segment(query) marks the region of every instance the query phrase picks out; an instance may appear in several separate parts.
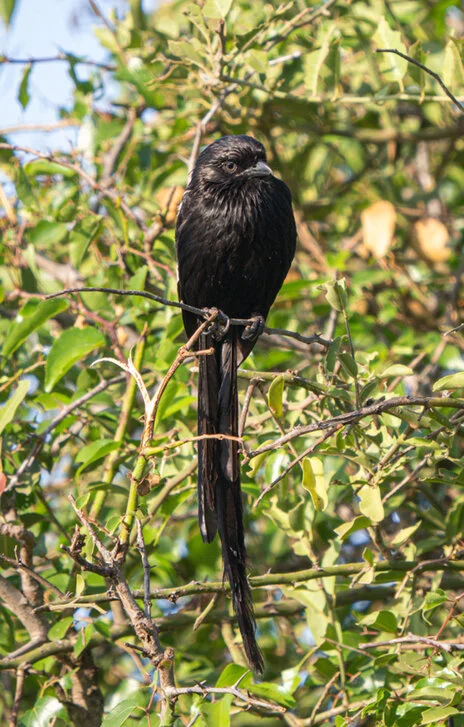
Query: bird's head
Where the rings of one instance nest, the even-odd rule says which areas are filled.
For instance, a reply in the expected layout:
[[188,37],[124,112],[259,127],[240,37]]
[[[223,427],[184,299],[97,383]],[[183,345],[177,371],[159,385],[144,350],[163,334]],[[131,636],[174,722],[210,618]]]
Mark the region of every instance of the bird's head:
[[266,156],[264,147],[260,142],[247,135],[229,135],[220,138],[204,148],[199,157],[192,174],[191,185],[212,186],[222,188],[229,188],[235,186],[241,186],[252,181],[262,180],[272,176],[272,172],[266,162]]

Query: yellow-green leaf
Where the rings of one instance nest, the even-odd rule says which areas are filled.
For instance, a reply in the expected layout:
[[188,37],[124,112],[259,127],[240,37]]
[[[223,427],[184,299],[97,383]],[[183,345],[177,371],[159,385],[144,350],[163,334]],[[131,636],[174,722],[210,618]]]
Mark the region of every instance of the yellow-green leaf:
[[83,329],[69,329],[63,332],[58,339],[56,339],[48,355],[46,366],[45,385],[45,391],[50,392],[54,386],[75,363],[83,358],[93,350],[105,344],[105,337],[97,328],[87,327]]
[[221,19],[225,19],[232,5],[232,0],[207,0],[203,8],[203,13],[206,18],[219,20]]
[[[402,89],[402,80],[407,71],[408,65],[407,60],[393,53],[378,53],[379,62],[382,72],[387,81],[396,81]],[[404,44],[401,39],[401,35],[399,31],[394,31],[388,23],[385,17],[381,17],[379,24],[373,39],[379,49],[392,49],[397,50],[406,55],[406,49]]]
[[448,375],[437,380],[433,385],[433,391],[440,391],[450,389],[457,389],[464,388],[464,372],[460,372]]
[[54,316],[68,307],[68,303],[64,299],[59,300],[55,299],[51,300],[39,301],[35,299],[30,299],[20,312],[18,316],[19,320],[15,321],[6,338],[3,347],[2,355],[7,356],[14,352],[27,338],[30,334],[42,325],[45,321]]
[[271,384],[269,388],[268,395],[268,400],[269,406],[271,410],[276,417],[282,416],[283,408],[284,376],[280,375],[275,378]]
[[315,509],[321,511],[325,509],[328,503],[327,488],[323,468],[323,464],[321,460],[317,458],[313,458],[305,457],[302,462],[303,475],[302,486],[310,493]]
[[22,106],[23,110],[26,109],[30,99],[29,88],[29,83],[30,75],[32,68],[32,64],[30,63],[25,66],[19,88],[18,95],[18,100]]
[[375,485],[364,485],[359,490],[358,495],[360,499],[359,506],[360,512],[367,517],[373,522],[381,522],[384,518],[384,510],[379,487]]
[[378,374],[379,378],[385,378],[401,376],[408,376],[414,373],[412,369],[408,366],[401,364],[393,364],[385,369],[384,371]]
[[354,520],[344,523],[336,528],[335,529],[340,539],[344,540],[352,534],[357,531],[365,528],[370,526],[371,523],[369,518],[365,516],[357,516]]
[[28,392],[29,386],[29,382],[26,380],[21,380],[19,384],[14,392],[7,401],[0,409],[0,434],[13,419],[16,411]]

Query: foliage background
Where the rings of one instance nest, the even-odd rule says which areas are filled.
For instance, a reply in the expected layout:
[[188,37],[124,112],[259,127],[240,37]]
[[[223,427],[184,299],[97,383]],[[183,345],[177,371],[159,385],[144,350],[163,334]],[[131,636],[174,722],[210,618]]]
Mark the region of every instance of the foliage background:
[[[75,89],[73,105],[60,109],[62,122],[80,127],[76,149],[46,153],[12,146],[7,133],[1,140],[1,318],[0,432],[2,437],[2,572],[0,576],[1,720],[12,725],[154,725],[161,724],[206,725],[373,725],[464,724],[462,663],[463,527],[462,413],[464,376],[462,332],[458,329],[462,313],[464,154],[462,112],[431,76],[398,56],[375,53],[377,47],[398,49],[435,71],[459,101],[464,93],[462,57],[463,11],[458,0],[329,0],[325,2],[249,3],[244,0],[208,0],[204,3],[171,2],[147,17],[139,0],[131,0],[123,16],[105,16],[94,1],[95,33],[107,51],[106,63],[64,54]],[[177,203],[199,146],[225,133],[251,133],[265,143],[272,168],[292,187],[300,244],[294,264],[267,325],[300,333],[300,340],[276,333],[263,337],[241,375],[241,398],[249,403],[244,438],[243,488],[246,496],[248,548],[259,635],[267,666],[264,683],[255,684],[246,669],[221,577],[219,544],[203,545],[196,521],[194,444],[196,381],[192,359],[177,369],[160,402],[149,461],[135,503],[131,476],[138,461],[144,403],[135,386],[109,360],[90,367],[101,356],[126,362],[131,349],[150,393],[156,390],[175,358],[183,337],[179,310],[141,298],[89,292],[45,301],[42,296],[68,287],[91,286],[147,291],[176,300],[174,226]],[[151,570],[152,611],[164,648],[175,648],[176,701],[155,690],[157,675],[149,661],[125,644],[137,643],[132,625],[100,574],[82,571],[64,550],[77,524],[69,493],[99,526],[106,543],[133,530],[123,569],[131,590],[143,587],[143,569],[134,542],[134,516],[141,521]],[[18,97],[27,107],[36,59],[25,66]],[[15,0],[1,0],[0,15],[9,23]],[[318,332],[332,342],[328,348],[304,339]],[[102,112],[98,99],[109,93],[113,103]],[[202,695],[198,683],[218,691]]]

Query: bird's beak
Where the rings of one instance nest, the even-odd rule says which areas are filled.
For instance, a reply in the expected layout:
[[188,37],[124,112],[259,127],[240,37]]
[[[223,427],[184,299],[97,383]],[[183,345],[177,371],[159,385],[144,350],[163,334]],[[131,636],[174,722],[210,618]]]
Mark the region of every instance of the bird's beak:
[[254,166],[249,168],[246,173],[250,176],[255,176],[264,177],[270,175],[272,175],[272,171],[268,165],[263,161],[258,161]]

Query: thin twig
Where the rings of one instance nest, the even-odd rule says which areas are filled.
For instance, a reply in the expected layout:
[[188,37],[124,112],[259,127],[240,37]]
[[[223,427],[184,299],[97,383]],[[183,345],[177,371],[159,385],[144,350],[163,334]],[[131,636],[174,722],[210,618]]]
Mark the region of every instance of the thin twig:
[[88,65],[100,68],[109,71],[114,71],[118,68],[116,66],[107,64],[93,60],[75,56],[70,57],[70,54],[61,53],[54,56],[18,58],[12,58],[3,54],[0,57],[0,64],[17,64],[24,65],[46,63],[61,62],[63,61],[83,65]]
[[70,118],[66,118],[55,122],[31,124],[18,124],[3,128],[0,128],[0,136],[5,136],[12,133],[39,131],[50,132],[59,129],[81,125],[81,120]]
[[216,694],[221,695],[226,694],[230,694],[252,707],[264,709],[277,713],[284,713],[287,709],[279,705],[256,698],[251,695],[249,691],[241,690],[235,687],[204,687],[198,684],[197,686],[181,687],[175,687],[167,692],[169,697],[176,697],[185,694],[196,694],[203,695]]
[[19,666],[16,671],[16,681],[14,699],[9,723],[9,727],[17,727],[19,712],[21,701],[23,695],[24,685],[26,670],[24,666]]
[[[177,308],[194,314],[203,318],[207,318],[210,314],[209,310],[202,309],[191,306],[182,302],[173,301],[145,291],[129,290],[101,287],[75,287],[64,289],[56,293],[45,295],[46,300],[70,294],[86,292],[100,292],[124,296],[136,296],[145,298],[161,304]],[[316,343],[326,347],[332,342],[316,334],[312,336],[304,336],[296,332],[283,329],[277,329],[265,327],[263,332],[269,335],[279,335],[295,339],[309,345]],[[251,322],[250,319],[243,319],[229,318],[230,325],[247,326]]]
[[385,641],[363,643],[359,645],[360,650],[364,650],[382,647],[390,647],[391,645],[402,644],[422,644],[426,647],[431,647],[449,653],[453,651],[464,651],[464,642],[439,641],[428,637],[415,635],[411,633],[405,636]]
[[137,533],[136,542],[136,546],[141,556],[143,571],[144,601],[144,611],[146,618],[151,618],[150,578],[151,572],[144,540],[143,535],[142,526],[140,521],[137,517],[136,521]]
[[437,81],[450,100],[464,113],[464,107],[445,85],[439,75],[418,61],[403,53],[395,49],[376,49],[376,53],[390,53],[395,54],[412,64],[418,67]]
[[292,461],[284,470],[281,474],[276,477],[271,483],[264,488],[252,507],[256,508],[264,497],[299,463],[306,457],[316,451],[318,447],[343,426],[339,424],[330,429],[315,441],[311,446],[306,449],[294,459]]
[[250,454],[250,459],[266,451],[274,450],[284,445],[289,441],[304,434],[308,434],[317,431],[324,431],[340,424],[344,426],[357,422],[364,418],[390,411],[393,415],[400,416],[393,410],[408,406],[418,406],[430,408],[437,407],[446,407],[460,409],[464,409],[464,399],[448,397],[432,396],[402,396],[386,400],[382,399],[369,405],[353,411],[343,413],[332,418],[302,426],[298,426],[279,438],[254,450]]

